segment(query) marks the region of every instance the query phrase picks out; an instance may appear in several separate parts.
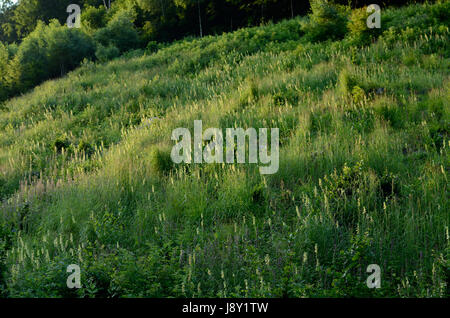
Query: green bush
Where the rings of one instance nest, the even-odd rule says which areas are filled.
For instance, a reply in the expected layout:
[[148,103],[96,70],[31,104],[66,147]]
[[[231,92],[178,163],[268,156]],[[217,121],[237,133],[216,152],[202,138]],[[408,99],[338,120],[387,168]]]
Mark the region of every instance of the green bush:
[[112,45],[118,48],[121,53],[138,47],[139,43],[139,38],[138,33],[133,24],[132,19],[126,12],[121,12],[110,21],[108,23],[106,27],[98,30],[94,35],[95,40],[105,47]]
[[384,120],[389,123],[392,128],[399,129],[404,128],[405,123],[404,112],[395,102],[390,102],[382,100],[374,106],[375,113]]
[[99,44],[95,53],[96,57],[99,62],[106,62],[115,58],[119,56],[120,52],[118,48],[113,45],[110,45],[106,47],[100,44]]
[[71,144],[70,143],[70,142],[66,137],[62,136],[61,137],[57,137],[54,141],[53,140],[52,147],[55,151],[60,152],[69,148]]
[[7,73],[8,75],[9,54],[7,46],[3,45],[0,41],[0,102],[8,98],[9,93],[8,82],[8,78]]
[[106,16],[107,12],[103,6],[96,7],[92,6],[88,6],[83,9],[81,17],[83,29],[90,33],[94,32],[97,30],[106,26]]
[[357,9],[353,10],[352,11],[350,18],[347,25],[349,32],[349,37],[352,44],[357,45],[366,45],[370,43],[374,39],[380,35],[380,29],[375,28],[370,30],[367,26],[367,20],[370,14],[371,13],[367,13],[367,7]]
[[154,52],[158,51],[158,43],[154,41],[149,41],[146,47],[146,51],[150,53],[154,53]]
[[353,91],[353,90],[357,83],[356,78],[350,73],[348,69],[344,68],[340,73],[338,79],[337,85],[338,91],[342,96],[346,96],[350,95]]
[[441,23],[444,25],[450,25],[450,19],[449,15],[450,9],[450,1],[443,0],[445,1],[439,1],[434,5],[430,8],[432,18],[437,20],[437,22]]
[[78,29],[71,29],[61,25],[57,20],[52,20],[47,26],[40,21],[34,31],[28,36],[24,40],[20,45],[18,51],[11,64],[10,70],[14,81],[14,85],[21,91],[31,88],[45,80],[62,75],[78,66],[84,59],[93,57],[94,51],[94,44],[91,38]]
[[369,109],[361,107],[353,107],[344,112],[343,118],[346,123],[350,128],[350,129],[355,131],[359,133],[368,133],[372,131],[374,127],[375,119],[373,111]]
[[352,88],[352,93],[351,91],[353,101],[356,103],[362,103],[364,100],[366,95],[365,94],[365,90],[360,87],[356,85]]
[[303,30],[307,39],[314,42],[329,40],[335,40],[343,38],[347,32],[347,22],[346,11],[344,7],[340,7],[327,0],[311,0],[310,3],[312,12],[308,17],[309,19],[303,23]]
[[150,164],[153,170],[158,173],[166,173],[170,171],[173,166],[173,163],[169,151],[164,150],[157,148],[156,148],[151,151],[149,161],[150,159]]

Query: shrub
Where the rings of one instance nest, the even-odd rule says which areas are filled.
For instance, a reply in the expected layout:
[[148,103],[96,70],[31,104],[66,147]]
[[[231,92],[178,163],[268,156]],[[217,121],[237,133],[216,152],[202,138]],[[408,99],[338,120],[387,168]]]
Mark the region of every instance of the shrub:
[[118,48],[121,54],[122,53],[129,50],[138,47],[139,41],[138,33],[133,24],[131,17],[125,12],[122,12],[109,21],[106,27],[98,30],[94,36],[95,40],[99,42],[102,45],[107,47],[112,45]]
[[349,38],[353,45],[365,45],[370,43],[372,39],[373,39],[380,35],[380,29],[369,29],[367,26],[367,19],[371,13],[367,13],[367,7],[357,9],[353,10],[347,25],[349,32]]
[[324,177],[324,191],[327,196],[334,215],[335,220],[341,224],[347,226],[352,226],[358,217],[354,199],[356,197],[366,190],[366,178],[363,167],[363,162],[360,161],[353,165],[344,164],[343,168],[339,172],[335,170],[331,175]]
[[93,32],[97,30],[106,26],[106,14],[107,12],[104,7],[101,6],[97,8],[97,7],[92,6],[88,6],[83,9],[82,14],[82,27],[88,32]]
[[247,79],[248,86],[247,87],[242,93],[240,97],[240,105],[244,107],[250,104],[258,99],[259,92],[258,91],[258,85],[256,82],[253,78],[248,78],[250,79]]
[[303,30],[305,31],[305,35],[307,39],[314,42],[318,41],[333,40],[339,39],[344,37],[347,31],[347,25],[346,27],[347,20],[344,9],[335,5],[331,1],[325,0],[311,0],[310,2],[312,13],[308,15],[309,19],[303,24]]
[[158,43],[155,41],[152,41],[148,42],[148,43],[146,47],[147,52],[152,53],[156,52],[157,50],[158,52]]
[[8,80],[7,76],[9,59],[9,54],[7,46],[3,45],[0,41],[0,102],[8,98],[9,93],[8,86]]
[[409,67],[411,67],[419,64],[419,59],[417,55],[419,55],[413,50],[408,50],[404,52],[402,56],[402,60],[403,64]]
[[360,87],[356,85],[352,89],[352,98],[355,103],[361,103],[364,101],[365,95],[365,90]]
[[169,150],[168,152],[159,148],[154,148],[156,149],[153,149],[150,155],[150,164],[153,170],[158,173],[167,173],[171,169],[173,165]]
[[39,22],[35,30],[28,36],[24,40],[19,47],[18,51],[12,62],[10,71],[13,77],[14,83],[20,91],[28,89],[38,84],[47,79],[62,75],[78,66],[84,59],[93,57],[94,49],[94,44],[91,38],[78,29],[70,29],[61,25],[57,20],[52,20],[49,25]]
[[445,25],[449,25],[450,23],[450,19],[448,14],[450,11],[450,2],[448,1],[442,1],[431,6],[431,16],[439,22]]
[[47,46],[47,55],[49,62],[48,66],[51,70],[50,76],[64,75],[68,71],[75,69],[86,58],[91,59],[94,55],[94,43],[90,37],[78,29],[72,29],[62,26],[54,20],[45,29],[45,39]]
[[100,44],[97,48],[95,54],[98,61],[103,63],[113,59],[119,56],[120,52],[118,48],[113,45],[110,45],[106,47]]
[[396,129],[404,128],[405,122],[404,124],[405,118],[404,120],[405,115],[403,110],[398,106],[396,102],[392,102],[383,100],[379,101],[374,107],[375,112],[383,119],[390,124],[390,126]]
[[82,140],[78,145],[78,151],[87,155],[88,156],[90,156],[94,151],[94,149],[90,143],[84,140]]
[[347,69],[343,69],[340,73],[338,78],[337,89],[338,87],[338,92],[343,96],[347,96],[351,94],[357,82],[355,77],[352,75],[350,73]]
[[64,149],[68,149],[70,146],[70,141],[65,137],[61,136],[61,137],[56,138],[52,144],[53,149],[57,151],[57,152],[61,152]]

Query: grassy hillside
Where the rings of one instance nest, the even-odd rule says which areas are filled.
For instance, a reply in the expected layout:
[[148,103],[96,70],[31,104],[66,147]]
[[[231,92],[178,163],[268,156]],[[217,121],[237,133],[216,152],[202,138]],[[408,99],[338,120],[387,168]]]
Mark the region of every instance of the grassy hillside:
[[[5,297],[66,296],[112,297],[123,296],[165,297],[300,297],[335,296],[444,297],[449,295],[449,206],[448,202],[450,65],[448,20],[439,20],[439,11],[449,7],[438,3],[384,11],[380,35],[377,40],[363,46],[349,36],[342,41],[310,43],[301,18],[213,37],[180,41],[152,53],[134,51],[105,65],[88,62],[62,79],[46,82],[27,94],[5,102],[0,113],[0,266],[0,295]],[[261,176],[255,164],[213,164],[173,165],[170,157],[172,129],[183,127],[191,128],[197,119],[203,120],[203,127],[278,127],[280,131],[280,168],[277,174]],[[66,287],[68,264],[80,264],[83,288],[75,292]],[[366,288],[366,266],[378,263],[382,269],[382,289]]]

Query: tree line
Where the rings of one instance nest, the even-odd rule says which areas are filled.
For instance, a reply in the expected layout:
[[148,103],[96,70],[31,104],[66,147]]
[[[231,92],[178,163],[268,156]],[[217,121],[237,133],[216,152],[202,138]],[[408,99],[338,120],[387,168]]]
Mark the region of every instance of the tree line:
[[[138,30],[142,39],[149,41],[167,42],[187,36],[200,36],[232,31],[242,27],[257,25],[269,21],[275,21],[309,13],[310,7],[309,1],[299,0],[19,0],[15,3],[11,0],[0,0],[0,41],[10,43],[19,42],[35,29],[39,20],[47,23],[56,18],[63,25],[67,18],[66,7],[73,3],[79,4],[82,9],[83,22],[90,28],[97,28],[104,27],[110,18],[119,11],[126,10],[132,12],[135,26]],[[374,0],[338,0],[334,3],[360,7],[374,2]],[[394,0],[386,3],[386,5],[399,5],[411,2],[404,0]]]

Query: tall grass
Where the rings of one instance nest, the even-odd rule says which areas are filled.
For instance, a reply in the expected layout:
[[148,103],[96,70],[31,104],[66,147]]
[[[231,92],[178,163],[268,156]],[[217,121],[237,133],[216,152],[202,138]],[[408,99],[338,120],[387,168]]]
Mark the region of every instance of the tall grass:
[[[134,58],[123,57],[106,64],[87,63],[63,79],[47,82],[25,95],[8,101],[0,115],[0,193],[3,198],[0,219],[0,290],[4,297],[34,297],[39,296],[120,297],[282,297],[356,296],[363,297],[448,297],[449,275],[448,135],[449,73],[448,28],[433,24],[410,37],[393,40],[391,32],[402,34],[402,27],[386,30],[377,42],[353,50],[346,40],[311,44],[302,40],[300,18],[276,24],[241,30],[231,34],[179,42],[151,54],[138,53]],[[172,165],[168,158],[171,131],[178,127],[191,128],[196,119],[202,119],[204,127],[280,127],[280,170],[276,175],[260,176],[255,165]],[[81,265],[83,288],[75,292],[66,288],[66,267],[73,263]],[[378,263],[382,269],[382,289],[366,288],[366,266]],[[409,7],[387,12],[391,20],[408,19]],[[414,8],[432,12],[432,4]]]

